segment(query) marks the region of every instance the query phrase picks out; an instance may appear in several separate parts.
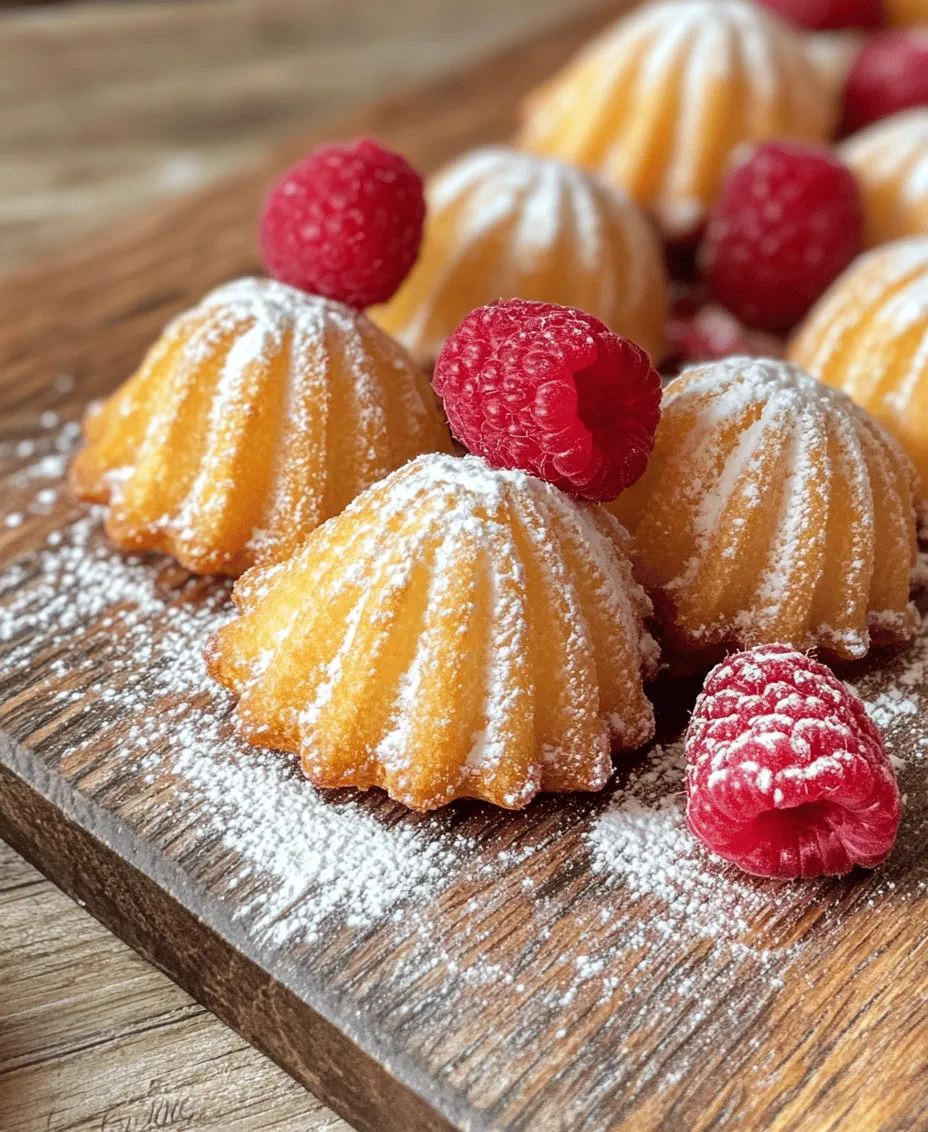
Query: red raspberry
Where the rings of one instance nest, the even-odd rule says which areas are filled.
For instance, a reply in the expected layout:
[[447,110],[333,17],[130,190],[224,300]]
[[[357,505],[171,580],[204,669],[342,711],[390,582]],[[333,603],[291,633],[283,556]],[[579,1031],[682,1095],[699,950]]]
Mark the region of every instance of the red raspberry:
[[746,328],[730,312],[715,304],[706,304],[690,314],[685,305],[680,312],[674,311],[668,321],[666,332],[668,347],[667,363],[685,364],[717,360],[735,355],[743,356],[774,357],[782,356],[783,346],[779,339],[763,332]]
[[632,342],[616,335],[600,320],[580,310],[542,302],[513,299],[472,310],[445,343],[435,366],[434,387],[442,398],[452,431],[471,453],[481,456],[494,468],[518,468],[540,477],[575,497],[608,502],[642,475],[649,461],[660,414],[661,384],[646,352]]
[[872,29],[879,27],[883,21],[883,8],[881,0],[760,0],[764,7],[795,25],[812,30],[825,31],[847,28]]
[[402,157],[367,139],[348,145],[323,146],[292,166],[269,191],[261,219],[259,241],[263,260],[268,273],[286,284],[340,301],[359,309],[388,300],[400,285],[418,256],[425,212],[422,179]]
[[928,104],[928,28],[912,28],[885,31],[868,39],[856,57],[845,87],[843,131],[847,133],[904,109]]
[[710,219],[702,255],[704,269],[715,296],[746,324],[774,332],[790,330],[862,248],[863,214],[860,191],[851,171],[824,149],[785,142],[771,142],[758,145],[745,160],[728,174]]
[[880,735],[861,703],[825,666],[786,645],[766,645],[733,655],[709,673],[686,733],[687,820],[691,830],[715,852],[749,872],[764,876],[790,877],[844,874],[857,865],[873,868],[888,857],[900,822],[901,802],[892,766],[885,754]]

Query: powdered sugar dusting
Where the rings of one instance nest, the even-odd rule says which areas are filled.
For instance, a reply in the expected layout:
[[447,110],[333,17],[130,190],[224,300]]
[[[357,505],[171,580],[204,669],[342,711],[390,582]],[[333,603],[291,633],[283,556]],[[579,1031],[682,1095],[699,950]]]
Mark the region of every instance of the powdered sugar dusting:
[[[646,219],[619,189],[570,164],[495,146],[473,150],[441,170],[428,185],[429,206],[443,239],[442,246],[426,244],[418,274],[415,270],[399,300],[386,308],[385,324],[407,347],[422,356],[436,356],[444,340],[470,308],[500,298],[537,297],[579,305],[620,332],[623,328],[637,339],[648,332],[654,318],[650,310],[663,283],[658,246]],[[473,263],[481,261],[481,288],[474,291]],[[459,296],[463,285],[469,303],[462,310]],[[643,346],[656,350],[658,342],[645,341]],[[406,294],[415,296],[415,302],[406,303]]]
[[[400,347],[361,314],[344,305],[267,279],[242,277],[215,289],[168,325],[136,373],[100,408],[94,442],[76,465],[83,498],[107,499],[117,515],[121,544],[168,551],[194,570],[236,573],[255,562],[279,561],[342,503],[421,451],[447,450],[451,443],[436,409],[427,379]],[[134,445],[113,443],[125,428],[133,428]]]
[[888,227],[874,227],[875,216],[871,217],[870,240],[876,244],[899,236],[912,235],[924,231],[925,218],[928,214],[928,108],[914,107],[889,116],[854,134],[838,147],[839,155],[850,167],[861,183],[865,199],[871,194],[881,207],[872,210],[879,215],[889,215]]
[[[712,855],[692,836],[685,823],[684,753],[682,740],[653,748],[647,760],[631,773],[623,791],[617,794],[607,810],[594,821],[588,836],[595,871],[626,887],[632,896],[654,895],[666,908],[678,931],[694,930],[715,939],[736,938],[745,932],[752,923],[781,904],[788,889],[779,882],[754,880]],[[916,789],[923,794],[928,735],[919,724],[928,717],[928,620],[924,621],[917,640],[905,652],[869,666],[869,670],[855,682],[846,681],[848,688],[862,699],[868,713],[883,733],[886,751],[899,776],[901,790]],[[926,818],[919,812],[908,836],[919,843]],[[803,773],[812,774],[821,768],[814,762]],[[886,672],[892,675],[887,689]]]
[[[722,175],[727,153],[711,151],[721,142],[720,124],[724,117],[729,144],[754,141],[765,134],[765,115],[773,114],[783,133],[810,141],[827,139],[837,110],[834,68],[824,66],[819,53],[809,52],[801,35],[760,7],[740,0],[670,0],[639,5],[590,43],[555,78],[539,89],[531,104],[520,142],[531,151],[563,156],[585,167],[603,171],[612,181],[633,187],[641,203],[655,214],[664,232],[671,237],[692,235],[710,207],[718,183],[704,174],[711,164]],[[733,118],[719,107],[737,104],[742,112]]]
[[[223,590],[199,604],[187,599],[192,582],[177,590],[159,585],[157,565],[137,557],[124,558],[101,543],[98,511],[71,524],[29,565],[12,566],[0,579],[0,595],[21,583],[26,572],[36,577],[0,607],[0,641],[11,644],[5,661],[13,670],[27,667],[52,639],[59,643],[97,619],[122,644],[108,655],[109,683],[99,694],[133,721],[121,739],[121,757],[151,786],[169,776],[174,784],[171,806],[182,802],[187,819],[192,813],[202,840],[218,837],[240,860],[229,884],[230,891],[244,890],[243,914],[258,932],[275,940],[314,939],[332,915],[357,928],[390,918],[405,900],[423,899],[439,885],[458,856],[453,836],[440,843],[426,838],[412,825],[389,826],[353,804],[331,805],[304,782],[290,759],[248,747],[234,738],[228,725],[229,698],[208,678],[200,652],[205,636],[229,618]],[[98,699],[82,691],[56,693],[55,701],[72,715],[94,712]],[[69,759],[101,742],[96,730],[62,757]],[[71,662],[52,662],[51,674],[68,671]]]
[[[315,939],[332,918],[353,927],[372,926],[433,898],[451,884],[473,855],[473,846],[449,833],[437,840],[416,822],[387,823],[353,798],[336,803],[307,786],[290,758],[249,747],[236,739],[229,725],[230,698],[207,677],[200,650],[204,640],[231,616],[227,585],[217,588],[154,558],[121,555],[107,544],[101,530],[102,509],[97,509],[49,532],[44,549],[0,574],[0,643],[7,645],[6,663],[13,671],[27,669],[54,644],[63,649],[71,635],[97,624],[104,639],[76,661],[63,655],[51,662],[46,677],[95,672],[103,649],[107,674],[105,687],[54,692],[55,705],[73,718],[92,717],[102,702],[115,712],[114,721],[131,718],[131,727],[120,732],[120,761],[137,772],[141,785],[153,791],[152,812],[169,824],[174,811],[195,815],[198,839],[218,839],[239,861],[228,881],[229,890],[240,893],[239,907],[255,932],[279,944]],[[520,472],[487,475],[479,461],[455,461],[448,469],[438,457],[423,462],[432,477],[470,478],[470,490],[490,501],[508,482],[525,479]],[[38,522],[37,499],[47,488],[38,468],[49,470],[45,456],[13,477],[22,490],[15,514]],[[62,755],[65,762],[99,746],[102,734],[94,727]],[[647,889],[647,852],[641,852],[634,892]],[[494,747],[492,734],[473,737],[482,762]],[[652,778],[640,783],[669,781],[659,750]],[[77,434],[69,425],[59,446],[72,448]],[[635,788],[630,786],[629,805],[642,805]],[[675,851],[689,853],[685,833]]]
[[592,826],[588,837],[594,871],[624,884],[632,897],[655,896],[675,930],[693,931],[711,938],[734,939],[746,932],[750,922],[776,899],[758,882],[753,882],[709,853],[688,830],[685,823],[684,761],[683,741],[655,747],[644,764],[631,773],[624,789]]
[[[516,470],[493,470],[479,458],[433,454],[418,458],[374,486],[316,534],[283,570],[249,575],[243,620],[215,638],[213,672],[241,696],[240,719],[289,737],[286,747],[299,750],[311,779],[327,783],[375,778],[394,798],[420,809],[432,809],[457,797],[477,796],[512,806],[524,805],[546,784],[547,768],[577,789],[598,789],[611,776],[610,745],[636,748],[653,735],[653,711],[640,682],[653,666],[654,642],[643,625],[652,608],[624,556],[625,534],[610,515],[572,501],[551,485]],[[625,671],[624,688],[596,677],[596,651],[590,639],[588,621],[608,640],[608,661]],[[354,763],[344,760],[345,723],[364,706],[364,739],[353,745]],[[304,671],[293,690],[279,686],[279,671]],[[548,677],[545,647],[559,648],[557,676]],[[536,753],[529,747],[537,719],[546,730]],[[295,604],[295,588],[314,600]],[[337,605],[342,610],[334,624],[326,612]]]
[[903,239],[874,248],[857,259],[815,307],[790,347],[790,355],[812,374],[844,390],[862,404],[889,407],[901,423],[925,373],[928,331],[913,333],[928,323],[928,236]]
[[[203,639],[231,616],[228,585],[191,577],[163,558],[121,556],[104,540],[98,509],[84,515],[71,504],[43,461],[73,448],[75,429],[39,435],[25,457],[21,439],[4,443],[0,457],[15,463],[3,486],[5,512],[23,516],[19,526],[0,529],[0,684],[15,692],[2,706],[3,730],[34,749],[58,773],[89,792],[190,874],[198,886],[226,901],[250,944],[265,945],[302,978],[318,979],[346,1009],[338,1024],[374,1055],[382,1035],[400,1033],[414,1063],[445,1080],[443,1053],[461,1029],[481,1036],[468,1066],[468,1084],[492,1105],[512,1089],[527,1031],[543,1050],[555,1050],[579,1112],[597,1114],[592,1127],[612,1127],[617,1092],[628,1098],[644,1087],[667,1099],[722,1052],[730,1057],[746,1023],[760,1027],[778,995],[801,993],[810,967],[794,960],[824,946],[860,884],[835,891],[750,880],[708,856],[682,825],[681,746],[671,741],[645,754],[612,794],[540,799],[520,815],[464,803],[425,817],[411,815],[377,796],[314,792],[289,757],[244,746],[229,727],[230,698],[206,678],[199,652]],[[912,861],[909,888],[925,880],[921,747],[914,754],[908,706],[886,725],[890,754],[899,758],[902,789],[922,791],[904,826],[901,849],[867,891],[871,898],[909,899],[895,888],[894,861]],[[926,637],[890,663],[891,687],[876,669],[854,675],[873,712],[911,700],[924,717]],[[641,1054],[640,1034],[672,1034],[673,1051],[658,1062]],[[611,1070],[572,1087],[588,1043]],[[16,692],[28,686],[43,714],[41,732],[16,709]],[[779,1070],[750,1046],[747,1080]],[[435,1053],[435,1017],[445,1020],[442,1049]],[[816,945],[807,928],[824,907]]]
[[849,688],[863,700],[869,716],[882,732],[890,755],[897,760],[901,758],[900,746],[904,743],[919,757],[928,758],[928,732],[921,725],[928,716],[928,616],[923,621],[920,633],[911,647],[903,655],[889,659],[890,687],[886,689],[880,686],[886,683],[883,668],[873,670],[853,682],[847,681]]
[[[896,579],[913,569],[906,529],[914,528],[914,470],[897,442],[843,392],[816,380],[795,365],[778,359],[735,357],[685,370],[665,391],[661,429],[668,435],[684,435],[674,447],[662,447],[660,429],[650,474],[654,486],[645,508],[626,512],[620,498],[617,509],[636,534],[638,522],[646,525],[659,550],[639,555],[652,587],[670,594],[677,610],[677,628],[697,646],[785,639],[803,648],[826,648],[847,660],[865,656],[873,640],[907,640],[913,637],[919,618],[912,603],[893,609],[866,609],[866,598],[877,566]],[[844,593],[830,579],[829,561],[838,562]],[[741,564],[746,553],[754,564],[752,578],[744,579]],[[684,560],[675,553],[680,544],[690,551]],[[732,608],[731,593],[737,593],[741,604]]]

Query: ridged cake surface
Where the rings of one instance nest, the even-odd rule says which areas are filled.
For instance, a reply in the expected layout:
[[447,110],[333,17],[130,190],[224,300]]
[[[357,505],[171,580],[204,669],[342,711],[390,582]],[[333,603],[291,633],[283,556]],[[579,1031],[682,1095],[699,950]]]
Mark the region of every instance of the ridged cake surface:
[[659,0],[632,11],[588,46],[556,76],[530,96],[519,144],[530,151],[571,161],[602,174],[653,213],[669,237],[683,237],[697,231],[717,195],[731,151],[740,144],[775,137],[826,143],[838,114],[839,85],[834,64],[808,48],[808,37],[745,0]]
[[901,442],[919,471],[921,500],[928,500],[928,236],[900,241],[878,248],[858,258],[814,307],[790,344],[789,357],[819,379],[841,389],[872,414]]
[[339,512],[363,490],[420,452],[449,451],[451,443],[426,378],[397,343],[355,310],[270,280],[245,278],[220,287],[168,326],[139,369],[111,398],[88,414],[85,424],[87,444],[72,463],[70,481],[79,498],[107,504],[106,530],[122,547],[165,551],[194,572],[238,574],[253,564],[273,562],[288,556],[317,525]]
[[865,209],[867,246],[873,246],[907,236],[928,234],[928,106],[902,112],[881,120],[847,139],[839,148],[839,155],[853,171],[862,191]]
[[433,361],[448,336],[471,310],[500,298],[534,299],[580,308],[598,317],[616,332],[637,342],[656,360],[661,352],[666,311],[666,283],[661,249],[650,222],[624,193],[567,164],[500,147],[488,147],[468,153],[438,173],[427,186],[428,209],[425,236],[417,264],[391,303],[373,312],[373,317],[415,354]]
[[610,751],[635,749],[652,737],[654,714],[641,684],[657,667],[657,647],[643,625],[651,604],[632,577],[623,528],[599,507],[575,504],[555,488],[520,472],[494,471],[476,457],[421,456],[369,490],[312,536],[304,548],[286,563],[250,571],[236,585],[234,596],[243,616],[217,632],[206,648],[211,674],[238,694],[237,720],[247,741],[299,753],[306,774],[318,787],[381,787],[406,805],[426,811],[460,797],[478,797],[512,809],[525,806],[538,790],[597,790],[611,775]]
[[913,467],[898,443],[867,413],[845,396],[784,361],[736,357],[685,371],[667,387],[652,461],[643,478],[611,506],[635,538],[637,575],[650,592],[664,626],[667,650],[680,667],[700,667],[727,650],[780,641],[842,659],[861,658],[871,645],[903,642],[915,632],[919,618],[909,596],[916,556]]

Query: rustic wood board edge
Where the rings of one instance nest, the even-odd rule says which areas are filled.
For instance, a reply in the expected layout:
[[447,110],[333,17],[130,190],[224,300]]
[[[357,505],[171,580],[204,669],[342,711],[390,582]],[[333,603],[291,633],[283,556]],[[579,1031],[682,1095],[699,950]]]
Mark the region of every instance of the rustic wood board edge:
[[[248,940],[217,900],[195,893],[179,867],[143,841],[118,818],[75,789],[27,750],[0,732],[0,836],[96,918],[363,1132],[453,1132],[455,1127],[471,1127],[460,1100],[392,1053],[388,1067],[335,1002],[328,1002],[324,986],[316,987],[316,1010],[290,989],[285,962],[270,970],[253,955]],[[439,1107],[459,1121],[453,1125],[438,1111]],[[174,946],[168,949],[158,939],[170,938]]]
[[[195,301],[206,288],[244,270],[259,271],[251,236],[260,196],[273,173],[322,140],[373,132],[430,167],[471,145],[508,138],[514,123],[519,93],[541,79],[626,5],[612,0],[446,75],[384,98],[282,148],[268,161],[193,193],[156,206],[0,280],[0,382],[14,417],[23,414],[58,372],[76,375],[79,400],[99,395],[128,371],[170,315]],[[404,1062],[395,1050],[380,1055],[358,1031],[357,1020],[341,1016],[320,986],[316,1011],[291,990],[285,965],[271,971],[249,952],[247,941],[219,901],[199,902],[180,869],[4,732],[0,731],[0,836],[96,918],[363,1132],[444,1132],[455,1129],[482,1130],[486,1123],[462,1096]],[[107,331],[118,324],[120,344],[111,350]],[[184,941],[181,947],[166,948],[158,938]],[[497,90],[501,72],[514,90]],[[182,230],[191,238],[181,245],[175,235]],[[126,309],[126,291],[138,299]]]
[[[776,997],[769,980],[754,978],[735,994],[729,954],[721,955],[699,987],[713,990],[712,1010],[694,1012],[692,998],[675,992],[706,957],[701,936],[683,963],[666,954],[640,985],[640,999],[578,998],[572,1008],[571,1048],[600,1051],[595,1066],[578,1057],[552,1073],[541,1034],[559,1040],[559,1016],[534,1027],[540,1011],[471,1017],[482,1048],[471,1057],[462,1019],[437,992],[423,997],[406,1033],[431,1038],[430,1018],[448,1046],[462,1036],[462,1093],[453,1093],[441,1055],[414,1064],[434,1067],[423,1090],[403,1059],[412,1042],[385,1058],[364,1039],[353,1042],[322,999],[294,1002],[286,971],[276,972],[276,952],[255,964],[224,931],[228,908],[211,928],[213,904],[164,891],[147,841],[138,846],[96,814],[83,785],[47,771],[41,736],[12,749],[3,734],[27,734],[13,723],[0,737],[0,832],[94,914],[364,1131],[552,1129],[639,1127],[720,1127],[731,1123],[793,1131],[843,1126],[850,1113],[861,1127],[922,1127],[925,1105],[923,1062],[889,1052],[924,1049],[924,981],[911,959],[925,938],[918,914],[859,919],[857,931],[838,931],[857,916],[871,882],[832,887],[810,912],[789,903],[758,928],[758,944],[778,948],[808,934],[807,965],[791,996]],[[258,269],[253,239],[257,202],[275,167],[324,137],[374,132],[428,170],[461,149],[510,136],[521,95],[618,9],[612,4],[459,74],[382,102],[284,150],[266,164],[92,239],[0,285],[0,438],[14,440],[34,436],[40,409],[70,424],[88,399],[106,393],[129,373],[167,318],[220,280]],[[596,886],[576,865],[576,844],[567,835],[541,856],[537,874],[552,924],[573,923],[566,909],[590,907]],[[899,882],[899,900],[922,900],[921,848],[909,836],[907,853],[884,876],[889,891]],[[763,1024],[789,1040],[767,1047],[775,1063],[757,1063],[745,1030]],[[27,671],[20,682],[23,711],[46,716],[47,689]],[[333,943],[328,973],[352,975],[347,933]],[[637,1003],[657,1001],[671,1008],[644,1027]],[[536,945],[538,922],[522,917],[522,956]],[[512,933],[505,917],[491,918],[488,940],[507,941]],[[546,954],[576,955],[569,942],[549,934]],[[659,1094],[657,1082],[680,1052],[669,1090]],[[27,524],[5,536],[35,550]],[[496,1046],[519,1075],[505,1075],[500,1061],[483,1055]],[[847,964],[840,985],[824,977],[833,962]],[[636,1041],[618,1049],[612,1024]],[[504,883],[499,909],[518,908]],[[918,821],[928,824],[928,801],[920,792]],[[48,523],[58,522],[69,506],[63,498]],[[525,1060],[514,1064],[510,1056],[524,1039]],[[401,986],[386,1008],[402,1007]],[[366,1000],[351,1017],[358,1027]],[[235,988],[239,1005],[225,1002]]]

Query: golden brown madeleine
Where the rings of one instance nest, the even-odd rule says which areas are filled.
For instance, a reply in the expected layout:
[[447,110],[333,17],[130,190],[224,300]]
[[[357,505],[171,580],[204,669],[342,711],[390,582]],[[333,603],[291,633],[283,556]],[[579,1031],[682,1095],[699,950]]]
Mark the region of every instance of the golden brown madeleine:
[[878,248],[858,258],[817,303],[798,330],[788,349],[790,358],[820,380],[843,390],[881,422],[901,443],[913,461],[920,476],[919,498],[928,500],[928,236],[901,241]]
[[642,684],[657,668],[657,646],[644,627],[651,603],[632,577],[624,530],[600,507],[576,504],[555,488],[519,471],[493,471],[477,457],[420,457],[379,483],[312,535],[305,547],[286,563],[250,571],[236,584],[234,596],[243,616],[217,631],[205,650],[212,676],[238,694],[237,722],[247,741],[299,753],[306,775],[319,787],[380,787],[409,807],[427,811],[461,797],[477,797],[511,809],[525,806],[538,791],[598,790],[611,775],[610,751],[633,750],[652,738],[654,715]]
[[914,501],[916,473],[901,447],[872,417],[842,393],[820,383],[795,366],[778,360],[737,357],[687,370],[667,387],[652,461],[646,474],[610,507],[634,536],[636,574],[651,594],[664,625],[666,650],[680,667],[699,668],[716,659],[722,651],[774,642],[818,649],[831,658],[851,659],[863,656],[872,644],[895,644],[911,638],[919,623],[918,613],[909,600],[916,553]]
[[625,189],[641,205],[653,213],[668,238],[687,237],[698,230],[717,195],[731,152],[741,144],[776,138],[827,143],[838,116],[839,89],[833,64],[823,65],[818,51],[809,51],[809,38],[746,0],[659,0],[632,11],[591,43],[560,72],[530,96],[518,144],[526,150],[572,162],[601,174],[604,179]]
[[237,575],[251,565],[273,563],[290,555],[320,523],[339,512],[363,490],[420,452],[451,450],[451,442],[426,377],[397,343],[355,310],[270,280],[244,278],[217,288],[196,307],[174,320],[149,352],[136,374],[85,420],[87,445],[73,460],[69,479],[78,498],[108,505],[106,531],[123,548],[165,551],[193,572]]
[[415,355],[433,362],[446,339],[471,310],[498,299],[518,298],[550,302],[582,309],[604,321],[612,330],[638,343],[657,361],[662,351],[667,302],[662,250],[650,221],[625,194],[572,166],[502,147],[487,147],[464,155],[434,176],[427,186],[428,211],[424,240],[416,266],[393,299],[371,315]]
[[846,139],[838,148],[839,155],[853,171],[862,191],[866,221],[866,246],[873,246],[903,237],[928,234],[928,106],[901,112],[881,120]]

